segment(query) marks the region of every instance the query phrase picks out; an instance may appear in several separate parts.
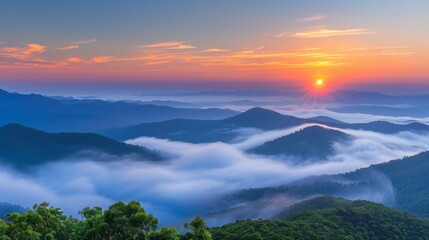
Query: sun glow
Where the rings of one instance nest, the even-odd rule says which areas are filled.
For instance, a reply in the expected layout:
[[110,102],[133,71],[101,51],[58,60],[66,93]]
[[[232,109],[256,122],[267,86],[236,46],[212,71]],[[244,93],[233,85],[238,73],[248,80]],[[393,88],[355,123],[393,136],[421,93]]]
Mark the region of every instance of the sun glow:
[[322,79],[318,79],[315,83],[317,87],[322,87],[324,84],[324,80]]

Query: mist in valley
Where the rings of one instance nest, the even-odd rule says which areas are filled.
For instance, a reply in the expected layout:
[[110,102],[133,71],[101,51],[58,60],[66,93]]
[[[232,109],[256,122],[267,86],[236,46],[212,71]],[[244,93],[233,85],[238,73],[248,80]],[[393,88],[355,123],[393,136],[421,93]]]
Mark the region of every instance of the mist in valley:
[[[248,150],[264,143],[313,125],[303,125],[287,129],[271,131],[265,131],[250,128],[237,130],[241,135],[231,143],[194,144],[147,137],[142,137],[126,141],[127,143],[142,146],[159,151],[165,156],[166,160],[159,162],[144,161],[133,156],[115,157],[94,152],[90,157],[73,156],[36,167],[29,172],[21,172],[5,166],[0,167],[0,193],[3,201],[19,204],[28,207],[37,202],[47,201],[56,207],[60,207],[68,214],[76,216],[79,210],[87,206],[100,206],[105,207],[117,200],[127,201],[140,200],[147,211],[157,216],[162,224],[178,225],[196,215],[203,215],[221,211],[226,207],[236,209],[226,217],[221,214],[212,214],[208,220],[212,225],[233,221],[237,218],[268,218],[281,209],[301,200],[279,196],[249,203],[234,202],[229,206],[220,204],[222,197],[241,189],[266,187],[287,184],[309,176],[342,173],[399,158],[416,154],[429,148],[429,141],[427,135],[408,132],[403,132],[396,134],[384,134],[358,130],[336,129],[353,136],[353,141],[345,143],[334,143],[334,153],[325,160],[312,159],[311,161],[294,156],[264,156],[248,153]],[[368,192],[357,192],[344,197],[352,199],[366,199],[381,202],[394,201],[393,191],[382,192],[378,196],[373,194],[389,185],[389,180],[380,176],[380,185]],[[247,208],[260,210],[249,215],[241,214]]]

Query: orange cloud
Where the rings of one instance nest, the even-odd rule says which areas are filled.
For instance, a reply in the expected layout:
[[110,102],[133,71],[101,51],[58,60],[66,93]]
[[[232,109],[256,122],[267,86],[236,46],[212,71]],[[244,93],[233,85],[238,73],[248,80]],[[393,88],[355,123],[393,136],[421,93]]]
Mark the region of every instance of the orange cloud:
[[92,63],[100,63],[109,62],[113,60],[115,58],[112,56],[95,56],[97,57],[93,57],[90,61]]
[[323,38],[332,37],[343,36],[364,35],[373,33],[375,32],[372,32],[367,29],[349,29],[341,30],[322,28],[315,28],[317,29],[312,29],[305,31],[286,34],[287,33],[283,33],[277,36],[285,36],[297,38]]
[[84,61],[80,58],[76,57],[71,57],[69,58],[65,61],[72,63],[77,63],[82,62]]
[[211,53],[222,52],[226,52],[230,50],[223,49],[211,48],[210,49],[206,49],[202,52]]
[[170,59],[173,57],[171,56],[162,56],[150,55],[146,55],[148,56],[129,57],[124,57],[104,56],[97,56],[91,59],[90,62],[91,63],[104,63],[109,62],[128,61],[145,61],[161,60],[165,61],[164,60]]
[[140,48],[160,48],[177,50],[192,49],[196,48],[195,46],[187,44],[184,42],[158,42],[160,43],[146,44],[148,45],[137,46]]
[[145,64],[150,65],[156,65],[167,64],[171,62],[172,61],[167,61],[169,60],[165,61],[160,61],[148,62]]
[[0,51],[0,55],[2,55],[8,58],[20,59],[22,60],[30,58],[32,55],[42,53],[46,51],[46,47],[38,44],[32,43],[28,44],[26,48],[13,47],[9,47],[1,48]]

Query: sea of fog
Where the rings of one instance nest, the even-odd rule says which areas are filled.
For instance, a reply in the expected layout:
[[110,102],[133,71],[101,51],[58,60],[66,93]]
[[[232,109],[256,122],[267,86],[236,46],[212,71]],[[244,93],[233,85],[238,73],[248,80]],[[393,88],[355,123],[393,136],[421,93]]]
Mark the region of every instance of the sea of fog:
[[27,174],[0,165],[0,195],[4,201],[28,207],[37,202],[47,201],[56,207],[60,207],[69,215],[77,216],[78,211],[84,207],[97,205],[105,207],[117,200],[127,201],[132,200],[141,201],[146,210],[160,219],[161,224],[178,226],[183,222],[196,215],[202,215],[217,210],[216,200],[224,195],[240,189],[280,185],[312,175],[341,173],[369,166],[369,165],[416,154],[429,148],[429,136],[406,132],[395,134],[383,134],[366,131],[338,129],[355,137],[352,142],[345,144],[339,143],[335,145],[335,153],[325,161],[313,163],[298,164],[300,159],[286,157],[267,157],[249,154],[247,150],[279,137],[290,134],[309,125],[302,125],[294,128],[270,131],[246,128],[237,130],[241,135],[231,144],[222,143],[194,144],[144,137],[128,140],[127,143],[144,146],[163,152],[170,159],[162,162],[152,162],[142,161],[131,156],[119,158],[101,154],[90,158],[84,158],[73,156],[40,166]]

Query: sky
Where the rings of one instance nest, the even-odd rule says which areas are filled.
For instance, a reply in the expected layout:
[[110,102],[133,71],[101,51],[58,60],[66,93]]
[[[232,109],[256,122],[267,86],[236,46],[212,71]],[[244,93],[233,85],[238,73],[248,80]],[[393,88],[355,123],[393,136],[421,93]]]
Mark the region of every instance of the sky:
[[97,88],[113,89],[124,84],[130,88],[149,86],[160,88],[226,88],[230,86],[240,89],[278,88],[291,89],[312,87],[317,79],[323,79],[326,87],[331,89],[404,90],[411,92],[421,90],[428,83],[429,29],[425,26],[429,21],[429,1],[415,0],[362,0],[358,1],[330,0],[234,0],[186,0],[182,1],[164,0],[157,1],[141,0],[117,1],[112,0],[36,1],[13,0],[0,2],[0,88],[36,88],[42,86],[55,89],[90,86]]

